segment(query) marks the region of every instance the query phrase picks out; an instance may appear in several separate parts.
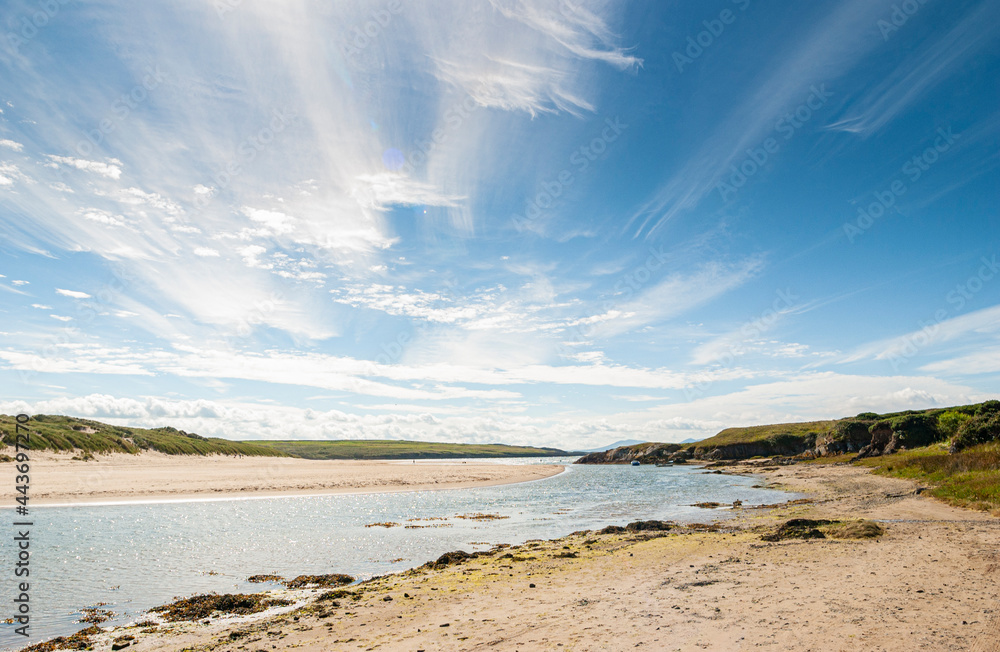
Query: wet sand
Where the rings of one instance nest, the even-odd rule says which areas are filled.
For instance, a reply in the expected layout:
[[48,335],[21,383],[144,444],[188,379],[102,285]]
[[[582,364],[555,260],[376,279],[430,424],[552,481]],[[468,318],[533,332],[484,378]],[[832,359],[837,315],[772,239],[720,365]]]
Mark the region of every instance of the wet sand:
[[[130,651],[195,649],[234,652],[242,650],[521,650],[756,650],[872,651],[965,650],[984,652],[1000,649],[1000,519],[985,513],[957,509],[922,496],[911,482],[869,475],[868,470],[847,466],[800,465],[761,471],[770,484],[810,494],[814,502],[767,508],[742,507],[715,532],[679,527],[664,533],[575,534],[556,541],[534,542],[439,569],[420,568],[347,587],[356,595],[320,601],[323,590],[284,591],[296,605],[247,617],[216,617],[207,622],[170,624],[145,633],[129,627],[95,637],[96,649],[106,649],[115,636],[136,635]],[[869,540],[808,539],[767,542],[760,538],[787,518],[876,519],[886,530],[883,536]]]
[[[71,456],[48,453],[33,453],[31,457],[30,503],[34,505],[69,504],[298,495],[313,495],[360,492],[407,491],[491,486],[546,478],[563,471],[564,466],[552,464],[495,464],[471,461],[457,462],[327,461],[280,458],[210,456],[202,457],[145,453],[139,455],[117,454],[97,457],[95,461],[72,461]],[[0,498],[0,507],[14,505],[14,496],[9,493]]]

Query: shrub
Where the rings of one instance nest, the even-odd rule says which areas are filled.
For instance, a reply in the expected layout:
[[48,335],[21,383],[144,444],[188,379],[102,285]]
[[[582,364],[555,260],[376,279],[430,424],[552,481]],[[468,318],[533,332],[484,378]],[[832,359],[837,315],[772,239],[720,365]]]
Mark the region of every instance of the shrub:
[[940,439],[941,435],[937,426],[937,419],[926,414],[909,414],[892,419],[890,423],[893,433],[899,442],[909,448],[928,445]]
[[957,434],[951,441],[950,452],[954,453],[974,445],[1000,439],[1000,412],[987,413],[979,412],[976,417],[970,419],[960,426]]
[[833,431],[832,436],[833,440],[838,442],[849,441],[855,443],[865,443],[870,440],[869,423],[851,419],[838,422]]
[[972,418],[967,414],[952,410],[940,414],[938,418],[938,429],[944,436],[950,439],[956,435],[963,424]]
[[976,416],[987,415],[991,415],[1000,412],[1000,400],[989,400],[979,405],[976,410]]

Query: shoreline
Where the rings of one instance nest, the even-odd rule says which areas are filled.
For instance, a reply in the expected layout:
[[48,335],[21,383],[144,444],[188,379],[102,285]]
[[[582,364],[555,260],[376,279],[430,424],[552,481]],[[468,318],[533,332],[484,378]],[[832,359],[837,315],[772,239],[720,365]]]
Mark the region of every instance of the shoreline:
[[[733,650],[763,645],[783,649],[889,650],[949,649],[982,652],[1000,649],[995,637],[1000,621],[1000,520],[985,513],[952,507],[921,495],[918,486],[908,481],[872,475],[862,468],[830,465],[802,465],[765,469],[735,466],[730,470],[764,476],[769,486],[807,494],[811,499],[760,508],[734,509],[732,517],[712,525],[674,526],[665,531],[583,532],[550,541],[532,541],[435,568],[428,565],[346,586],[336,599],[320,599],[325,589],[281,590],[272,594],[294,600],[296,604],[248,616],[225,616],[145,627],[123,626],[94,636],[95,649],[106,649],[113,639],[132,635],[128,651],[177,650],[194,647],[221,652],[261,648],[277,650],[374,649],[471,650],[475,649],[568,650],[680,649]],[[885,532],[871,539],[806,538],[775,541],[761,539],[792,517],[850,522],[859,517],[879,523]]]
[[[333,495],[430,491],[486,487],[542,480],[566,472],[564,464],[500,464],[478,461],[419,460],[417,464],[397,461],[310,460],[284,457],[243,457],[211,456],[199,457],[153,453],[104,455],[90,461],[72,460],[70,454],[36,453],[31,458],[30,502],[35,507],[63,507],[186,502],[205,502]],[[0,497],[0,510],[16,506],[13,494]]]

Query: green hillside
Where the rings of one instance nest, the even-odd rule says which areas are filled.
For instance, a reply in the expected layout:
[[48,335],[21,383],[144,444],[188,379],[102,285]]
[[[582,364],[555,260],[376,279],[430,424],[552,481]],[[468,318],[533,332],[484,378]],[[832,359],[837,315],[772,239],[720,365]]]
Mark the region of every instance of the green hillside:
[[738,444],[760,443],[785,438],[800,440],[804,440],[810,436],[815,437],[832,429],[837,421],[820,421],[727,428],[709,439],[687,444],[688,447],[701,447],[708,448]]
[[[279,450],[256,443],[237,442],[219,438],[209,438],[168,427],[149,429],[108,425],[97,421],[57,415],[34,415],[28,425],[30,432],[30,449],[55,451],[80,452],[85,454],[121,452],[134,454],[146,451],[155,451],[167,454],[206,455],[214,454],[260,456],[288,456]],[[15,441],[15,417],[7,415],[0,415],[0,429],[4,446],[13,446]]]
[[850,452],[863,445],[878,440],[880,434],[884,436],[883,447],[890,439],[893,443],[892,448],[912,448],[946,440],[955,451],[981,443],[995,440],[1000,432],[1000,401],[987,401],[979,404],[879,414],[875,413],[862,413],[856,416],[835,420],[729,428],[712,437],[686,445],[688,449],[705,452],[720,449],[727,452],[738,449],[759,450],[759,454],[779,454],[789,450],[817,448],[820,454]]
[[[79,453],[84,456],[92,454],[158,452],[174,455],[228,455],[297,457],[307,459],[410,459],[561,456],[569,454],[558,449],[514,446],[496,444],[482,445],[386,440],[356,440],[322,441],[272,440],[236,441],[219,438],[209,438],[168,427],[150,429],[115,426],[92,420],[52,415],[35,415],[30,418],[30,449]],[[4,446],[14,446],[15,417],[0,414],[0,432]]]
[[389,440],[341,440],[335,441],[270,440],[257,442],[292,456],[308,459],[423,459],[446,458],[509,457],[563,456],[569,453],[558,449],[494,444],[483,445]]

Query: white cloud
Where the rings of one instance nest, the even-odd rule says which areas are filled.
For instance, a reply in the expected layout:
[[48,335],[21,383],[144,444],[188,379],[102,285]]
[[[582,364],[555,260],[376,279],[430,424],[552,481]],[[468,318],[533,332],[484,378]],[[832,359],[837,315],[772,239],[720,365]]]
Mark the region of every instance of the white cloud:
[[949,30],[930,42],[913,51],[907,59],[848,108],[848,115],[828,128],[870,136],[889,123],[937,84],[950,78],[995,37],[996,8],[988,2],[984,2]]
[[68,297],[78,299],[88,299],[93,297],[91,295],[84,292],[56,288],[57,294]]
[[395,205],[427,205],[453,207],[464,197],[450,196],[442,193],[429,184],[413,180],[398,173],[380,173],[374,174],[359,175],[351,192],[352,196],[363,207],[383,211]]
[[22,173],[16,165],[7,163],[2,163],[0,166],[0,186],[12,186],[16,181],[25,182],[29,182],[32,180]]
[[193,250],[193,252],[196,256],[205,257],[218,257],[220,256],[219,252],[215,249],[204,247],[198,247]]
[[0,139],[0,147],[4,147],[15,151],[20,152],[23,150],[23,144],[7,139]]
[[52,310],[52,307],[43,304],[39,304],[35,303],[37,304],[31,304],[32,307],[37,309],[46,310]]
[[49,316],[54,319],[64,322],[67,322],[72,321],[72,317],[50,314]]
[[79,214],[85,219],[100,224],[111,226],[122,227],[126,226],[125,218],[121,215],[116,215],[104,210],[93,208],[79,210]]
[[244,206],[240,211],[254,222],[263,225],[273,234],[282,234],[292,232],[294,219],[288,215],[281,212]]
[[[1000,329],[1000,304],[960,316],[938,320],[928,319],[923,327],[900,336],[863,344],[842,358],[840,362],[845,363],[868,359],[896,361],[907,360],[922,352],[926,352],[944,343],[968,336],[998,333]],[[939,313],[947,316],[947,311],[942,308]]]
[[814,22],[814,27],[794,36],[789,47],[773,50],[774,64],[756,87],[751,87],[742,103],[736,102],[717,130],[702,139],[704,144],[692,154],[678,171],[665,181],[652,198],[639,207],[626,223],[625,230],[636,237],[643,235],[648,238],[674,217],[697,207],[704,198],[715,190],[720,179],[729,172],[729,166],[746,156],[746,149],[758,146],[773,133],[775,122],[788,109],[806,101],[812,84],[820,84],[835,79],[856,64],[871,50],[882,44],[881,39],[871,38],[871,31],[885,9],[883,5],[865,0],[849,0],[835,5],[827,15]]
[[114,159],[110,159],[111,163],[106,163],[77,158],[49,155],[48,158],[56,163],[72,167],[81,170],[98,174],[107,178],[116,180],[120,178],[122,173],[121,165],[121,161]]

